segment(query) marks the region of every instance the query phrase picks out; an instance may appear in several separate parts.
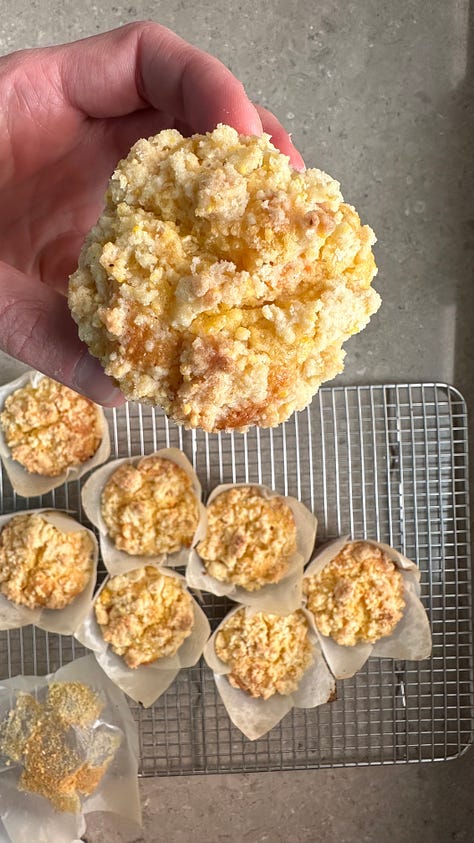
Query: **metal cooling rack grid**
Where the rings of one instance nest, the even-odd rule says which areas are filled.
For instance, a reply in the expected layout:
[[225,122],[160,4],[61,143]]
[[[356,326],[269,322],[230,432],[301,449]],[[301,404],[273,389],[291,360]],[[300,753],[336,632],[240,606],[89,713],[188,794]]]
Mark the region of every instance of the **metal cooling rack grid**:
[[[168,692],[150,710],[134,706],[140,734],[142,775],[157,775],[308,768],[441,760],[460,755],[472,741],[473,693],[471,650],[471,612],[466,408],[462,397],[450,386],[429,384],[322,389],[310,408],[275,430],[213,436],[181,430],[150,408],[131,405],[109,414],[115,456],[135,455],[168,446],[181,447],[195,464],[205,491],[220,482],[239,481],[262,482],[301,499],[319,516],[318,542],[346,532],[358,537],[374,537],[394,545],[419,563],[422,573],[422,596],[432,618],[433,657],[422,664],[372,659],[353,679],[338,683],[338,701],[315,710],[293,710],[264,738],[250,743],[233,727],[216,692],[211,674],[202,664],[180,673]],[[85,652],[74,640],[29,628],[0,634],[0,669],[2,676],[20,673],[47,673]],[[79,481],[37,499],[17,499],[5,477],[0,482],[0,503],[3,512],[48,505],[74,510],[82,518]],[[223,616],[229,603],[207,594],[205,607],[214,627]]]

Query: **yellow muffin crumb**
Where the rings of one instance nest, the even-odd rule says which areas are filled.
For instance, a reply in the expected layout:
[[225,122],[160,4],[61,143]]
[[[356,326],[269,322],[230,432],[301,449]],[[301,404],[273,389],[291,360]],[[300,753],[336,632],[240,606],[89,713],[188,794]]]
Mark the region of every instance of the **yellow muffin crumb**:
[[249,591],[254,591],[267,584],[279,582],[288,571],[290,557],[296,550],[296,527],[293,513],[287,504],[278,496],[267,497],[255,486],[242,486],[227,490],[218,495],[207,508],[208,524],[205,538],[198,546],[197,550],[209,574],[221,581],[241,586]]
[[319,574],[303,579],[303,591],[307,598],[307,608],[314,616],[315,622],[321,634],[332,637],[340,645],[352,646],[359,642],[374,642],[382,637],[390,635],[401,618],[405,604],[403,597],[403,579],[396,565],[382,549],[363,541],[347,544],[339,553]]
[[44,518],[41,514],[19,514],[11,518],[0,531],[0,592],[12,601],[30,608],[62,609],[84,590],[91,577],[93,568],[94,545],[91,536],[84,530],[64,532]]
[[368,226],[362,226],[355,209],[343,202],[338,183],[316,168],[297,173],[265,134],[260,137],[239,136],[234,129],[220,124],[212,133],[184,138],[173,129],[136,143],[112,176],[106,196],[106,208],[82,248],[78,270],[70,277],[69,302],[79,333],[129,399],[160,405],[177,422],[206,430],[247,429],[249,425],[275,426],[306,405],[322,383],[343,370],[343,342],[363,328],[381,303],[378,295],[369,284],[377,271],[371,249],[376,237]]
[[95,602],[95,614],[104,639],[129,667],[134,668],[166,656],[173,656],[192,631],[194,620],[192,597],[177,578],[164,575],[151,565],[120,575],[111,577]]
[[99,408],[91,401],[45,376],[36,387],[29,385],[16,390],[6,398],[3,411],[0,415],[0,422],[7,446],[11,451],[12,458],[20,463],[28,472],[53,477],[58,476],[69,468],[80,464],[91,458],[99,447],[103,433]]
[[244,608],[231,616],[221,627],[215,638],[215,653],[223,662],[231,667],[231,672],[226,675],[231,685],[244,691],[254,698],[261,697],[266,700],[275,694],[288,695],[295,691],[303,675],[313,660],[312,646],[308,636],[308,624],[303,612],[297,611],[285,616],[263,613],[247,614]]
[[11,762],[20,762],[23,766],[18,789],[35,793],[48,799],[56,810],[77,813],[81,808],[81,796],[90,795],[96,788],[110,764],[120,743],[119,734],[106,728],[91,728],[105,706],[100,694],[87,686],[77,682],[52,683],[42,704],[31,695],[23,692],[18,693],[15,706],[0,725],[0,752]]
[[104,487],[101,497],[101,513],[111,539],[118,549],[137,556],[146,556],[170,553],[191,545],[199,520],[199,506],[190,478],[184,470],[171,460],[155,456],[147,456],[136,464],[124,463],[111,475]]

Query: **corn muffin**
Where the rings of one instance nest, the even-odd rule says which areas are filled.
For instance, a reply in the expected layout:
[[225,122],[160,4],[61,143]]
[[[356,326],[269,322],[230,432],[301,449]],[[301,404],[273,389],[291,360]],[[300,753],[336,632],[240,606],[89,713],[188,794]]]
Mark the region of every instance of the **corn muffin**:
[[313,614],[317,628],[323,635],[332,637],[339,645],[352,646],[359,642],[374,642],[383,637],[391,634],[402,616],[405,603],[403,595],[404,588],[402,576],[395,564],[383,550],[367,542],[347,543],[336,557],[318,574],[304,578],[303,589],[307,599],[307,608]]
[[106,208],[84,243],[77,270],[69,280],[69,304],[81,337],[129,399],[159,405],[178,423],[211,431],[275,426],[307,405],[321,384],[343,370],[343,343],[365,326],[380,304],[379,296],[370,286],[377,269],[371,249],[376,237],[351,206],[344,203],[338,183],[320,170],[293,171],[287,158],[272,145],[269,137],[239,136],[233,128],[221,124],[211,133],[184,138],[174,129],[137,142],[113,174],[106,196]]
[[278,496],[266,497],[258,487],[248,486],[237,486],[218,495],[207,507],[208,525],[205,539],[199,543],[197,550],[208,573],[220,581],[233,583],[253,592],[267,584],[279,582],[287,573],[291,556],[296,552],[296,527],[293,513],[287,504]]
[[173,553],[183,547],[191,546],[199,519],[199,507],[190,476],[179,466],[170,460],[156,456],[148,456],[140,460],[137,464],[123,463],[110,477],[104,487],[101,497],[101,513],[109,535],[116,547],[132,555],[147,556]]
[[174,655],[187,637],[191,634],[194,622],[193,600],[178,578],[164,575],[151,565],[120,575],[111,577],[95,601],[95,614],[104,639],[131,669],[153,662],[162,657]]
[[89,687],[77,682],[51,684],[44,703],[38,702],[32,695],[22,692],[18,694],[15,706],[0,725],[0,751],[11,762],[22,762],[23,768],[19,783],[19,790],[35,793],[48,799],[56,810],[77,813],[81,808],[81,796],[89,796],[98,785],[111,762],[120,742],[118,734],[92,727],[104,706],[101,697]]
[[60,475],[69,468],[85,462],[95,454],[102,439],[102,420],[97,406],[91,401],[51,379],[44,376],[36,386],[29,385],[16,390],[6,399],[3,411],[0,415],[0,422],[5,440],[13,459],[19,462],[30,473],[53,477]]
[[244,691],[254,698],[262,697],[265,701],[275,694],[288,695],[295,691],[303,675],[313,660],[312,646],[308,636],[308,624],[303,612],[299,610],[286,616],[264,613],[247,614],[244,608],[231,616],[220,628],[215,639],[215,654],[231,669],[227,677],[231,685]]
[[94,560],[94,546],[91,536],[84,530],[64,532],[50,522],[40,514],[18,514],[10,519],[0,531],[0,592],[8,599],[27,608],[61,609],[68,605],[84,590],[92,575]]

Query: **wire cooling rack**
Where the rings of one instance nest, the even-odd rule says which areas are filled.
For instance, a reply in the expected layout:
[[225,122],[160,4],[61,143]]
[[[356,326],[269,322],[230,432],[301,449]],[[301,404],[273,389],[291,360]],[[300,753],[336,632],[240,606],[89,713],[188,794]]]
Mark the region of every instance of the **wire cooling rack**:
[[[169,446],[182,448],[195,465],[205,492],[221,482],[259,482],[300,499],[319,517],[318,543],[343,533],[385,541],[417,561],[422,573],[422,598],[432,622],[433,657],[421,663],[371,659],[353,679],[338,683],[338,700],[313,710],[294,710],[263,738],[250,743],[231,723],[215,689],[212,675],[204,664],[182,671],[168,691],[151,709],[133,708],[139,727],[142,775],[158,775],[309,768],[444,760],[461,754],[472,742],[473,696],[466,405],[456,389],[442,384],[323,388],[309,408],[274,430],[215,435],[181,430],[153,409],[132,405],[109,412],[114,456],[138,455]],[[28,627],[0,634],[0,676],[50,672],[85,652],[73,639]],[[74,510],[86,524],[80,505],[80,481],[75,481],[39,498],[18,499],[5,476],[1,476],[0,503],[3,513],[47,505]],[[204,605],[214,627],[230,604],[209,594]]]

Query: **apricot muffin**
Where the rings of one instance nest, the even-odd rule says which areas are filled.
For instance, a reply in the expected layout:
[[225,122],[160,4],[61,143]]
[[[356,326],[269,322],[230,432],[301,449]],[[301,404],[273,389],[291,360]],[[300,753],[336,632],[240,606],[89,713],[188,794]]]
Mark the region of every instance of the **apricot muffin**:
[[0,592],[8,599],[27,608],[61,609],[68,605],[84,590],[92,575],[94,562],[94,546],[92,538],[86,530],[65,532],[51,523],[42,514],[26,513],[13,516],[0,531]]
[[237,486],[218,494],[207,507],[208,524],[205,538],[199,543],[197,550],[208,573],[220,581],[239,585],[249,591],[254,591],[268,584],[279,582],[288,571],[290,558],[296,552],[296,525],[292,511],[282,498],[275,496],[267,496],[256,486]]
[[191,632],[194,624],[193,600],[179,578],[165,575],[151,565],[109,578],[95,602],[95,615],[105,642],[109,644],[114,652],[121,656],[128,667],[134,668],[151,663],[161,658],[174,655]]
[[103,424],[99,408],[94,403],[52,379],[44,376],[36,386],[28,385],[16,390],[7,397],[0,418],[0,422],[5,440],[13,459],[19,462],[30,473],[53,477],[60,475],[69,468],[84,463],[96,453],[103,436]]
[[365,326],[381,302],[370,284],[377,270],[371,248],[376,239],[370,227],[361,224],[357,212],[343,200],[338,183],[317,168],[301,173],[290,168],[289,159],[273,146],[269,136],[240,136],[230,126],[220,125],[211,133],[184,138],[177,130],[166,130],[151,138],[139,140],[113,173],[106,196],[106,208],[84,243],[77,270],[69,280],[69,304],[81,337],[129,399],[159,405],[178,423],[211,431],[275,426],[307,405],[320,385],[343,370],[343,343]]
[[263,613],[248,614],[244,608],[233,614],[220,628],[216,636],[214,645],[216,656],[232,669],[226,676],[231,685],[244,691],[252,697],[266,700],[275,694],[288,695],[295,691],[303,675],[313,660],[312,646],[308,636],[309,630],[307,620],[303,612],[299,610],[286,616]]
[[303,590],[307,600],[307,609],[313,614],[316,626],[321,633],[334,639],[339,645],[352,646],[360,642],[373,642],[392,633],[402,616],[405,603],[403,595],[404,589],[403,578],[398,568],[385,551],[369,542],[348,542],[334,559],[317,574],[303,579]]
[[183,469],[171,460],[154,455],[145,457],[136,464],[124,463],[115,470],[104,486],[101,497],[101,513],[110,538],[118,549],[137,556],[149,556],[172,553],[183,547],[190,547],[199,521],[199,505],[191,479]]

